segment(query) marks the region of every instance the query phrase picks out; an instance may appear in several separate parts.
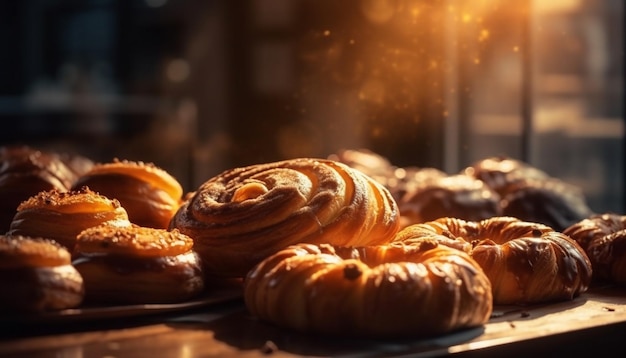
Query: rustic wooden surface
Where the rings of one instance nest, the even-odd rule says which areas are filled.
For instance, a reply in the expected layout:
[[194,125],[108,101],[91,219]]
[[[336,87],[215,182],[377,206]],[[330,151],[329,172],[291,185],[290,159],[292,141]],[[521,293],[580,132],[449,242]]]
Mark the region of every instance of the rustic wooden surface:
[[433,339],[386,341],[340,339],[304,335],[279,328],[259,321],[249,315],[240,299],[229,300],[190,311],[123,318],[115,317],[81,321],[38,324],[32,321],[25,324],[3,322],[1,328],[0,357],[223,357],[227,356],[248,357],[288,357],[311,356],[355,357],[397,356],[428,357],[448,355],[457,356],[526,356],[538,353],[554,353],[583,356],[599,352],[612,352],[611,356],[626,357],[626,288],[608,287],[594,288],[572,301],[524,307],[496,307],[489,323],[485,326],[447,335]]

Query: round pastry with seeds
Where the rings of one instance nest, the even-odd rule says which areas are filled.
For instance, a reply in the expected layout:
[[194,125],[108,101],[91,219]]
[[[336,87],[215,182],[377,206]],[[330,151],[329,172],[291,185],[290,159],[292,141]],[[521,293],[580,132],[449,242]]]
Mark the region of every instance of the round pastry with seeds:
[[74,247],[77,235],[85,229],[105,223],[114,226],[129,226],[130,222],[126,211],[117,200],[106,197],[86,187],[75,190],[67,191],[52,190],[41,192],[21,203],[10,225],[9,234],[37,237],[46,237],[56,241],[71,251]]
[[90,302],[125,304],[171,303],[181,302],[193,298],[204,290],[204,280],[200,260],[193,248],[193,240],[177,230],[167,231],[163,229],[151,228],[134,225],[123,227],[115,227],[108,225],[101,225],[83,230],[78,236],[73,255],[73,264],[83,277],[85,282],[86,300]]
[[0,240],[0,301],[0,311],[9,313],[18,312],[39,312],[59,310],[78,307],[82,302],[84,297],[84,289],[82,275],[71,265],[71,256],[67,249],[56,242],[48,239],[19,236],[1,235]]

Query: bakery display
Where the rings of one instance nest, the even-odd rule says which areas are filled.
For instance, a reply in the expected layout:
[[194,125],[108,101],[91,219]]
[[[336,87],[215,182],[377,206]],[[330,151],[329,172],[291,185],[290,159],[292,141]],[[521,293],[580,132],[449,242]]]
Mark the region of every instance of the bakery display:
[[601,282],[607,282],[616,283],[622,285],[626,284],[626,215],[614,213],[605,213],[601,214],[595,214],[572,225],[562,232],[577,241],[587,254],[592,264],[594,280]]
[[[564,300],[570,300],[588,289],[593,272],[590,260],[581,247],[570,237],[542,224],[522,221],[512,217],[496,217],[475,222],[454,218],[441,218],[433,221],[404,228],[396,237],[396,241],[411,245],[437,234],[451,239],[450,245],[468,253],[482,268],[492,284],[494,304],[526,304]],[[472,245],[463,245],[459,240],[465,241]]]
[[41,191],[54,190],[65,191],[69,189],[79,175],[89,169],[93,162],[89,159],[78,155],[64,154],[36,149],[28,146],[17,146],[0,146],[0,232],[5,233],[8,229],[11,221],[20,203]]
[[172,217],[179,207],[182,201],[183,191],[181,184],[166,171],[151,163],[123,160],[117,160],[107,163],[99,163],[93,166],[89,171],[78,178],[71,189],[76,189],[86,186],[95,191],[110,198],[118,200],[127,211],[130,221],[137,225],[156,228],[166,229]]
[[279,251],[261,262],[247,275],[244,285],[244,297],[246,306],[251,313],[263,320],[299,331],[341,337],[407,338],[424,337],[442,334],[481,325],[487,322],[492,311],[491,284],[476,262],[463,252],[426,240],[412,245],[390,245],[355,247],[346,247],[329,245],[298,244]]
[[126,211],[117,200],[109,198],[91,190],[85,186],[80,189],[67,191],[52,190],[43,191],[23,202],[19,205],[10,225],[8,233],[12,235],[43,237],[55,240],[69,250],[73,250],[77,235],[85,229],[104,223],[117,227],[131,225]]
[[198,295],[204,288],[204,281],[199,257],[193,250],[193,241],[187,236],[175,230],[170,231],[133,225],[122,227],[116,227],[104,224],[86,229],[78,235],[73,253],[73,264],[83,277],[85,285],[85,300],[91,303],[110,304],[137,304],[182,302]]
[[472,221],[482,220],[501,215],[502,211],[500,204],[500,195],[490,188],[482,181],[463,174],[457,174],[426,180],[417,183],[398,200],[398,205],[402,219],[402,226],[405,227],[411,224],[427,222],[443,217],[455,217]]
[[51,240],[33,237],[0,235],[0,293],[0,311],[5,314],[26,313],[33,313],[60,310],[77,307],[82,303],[84,296],[83,278],[72,265],[70,253],[66,248]]
[[202,257],[207,275],[243,277],[254,265],[282,248],[298,243],[347,245],[362,246],[388,243],[399,228],[399,215],[396,203],[387,189],[363,173],[339,162],[323,159],[300,158],[290,160],[254,165],[227,170],[203,183],[183,204],[172,220],[170,227],[179,230],[193,239],[195,249]]

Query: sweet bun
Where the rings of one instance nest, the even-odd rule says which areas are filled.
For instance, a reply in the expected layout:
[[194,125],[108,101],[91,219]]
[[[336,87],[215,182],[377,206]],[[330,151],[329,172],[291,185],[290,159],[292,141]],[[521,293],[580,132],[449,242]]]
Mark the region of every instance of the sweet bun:
[[78,235],[73,255],[73,264],[84,278],[86,295],[86,301],[104,304],[130,304],[173,303],[185,301],[198,295],[205,288],[199,256],[192,250],[194,241],[176,230],[170,231],[160,229],[136,226],[116,227],[108,225],[101,225],[84,230]]
[[413,224],[431,221],[443,217],[455,217],[467,220],[475,221],[501,215],[500,196],[482,181],[463,174],[458,174],[425,180],[419,183],[404,195],[398,202],[399,209],[402,217],[403,227]]
[[0,232],[6,232],[19,204],[30,197],[42,191],[52,190],[67,191],[79,175],[89,168],[92,163],[89,159],[77,155],[61,154],[39,150],[28,146],[6,146],[0,148]]
[[497,192],[502,196],[505,192],[507,187],[519,181],[530,179],[537,179],[542,180],[550,178],[548,174],[540,169],[520,160],[504,156],[495,156],[482,159],[464,169],[463,173],[470,176],[483,181],[488,186]]
[[0,311],[9,314],[14,313],[52,311],[78,307],[82,302],[84,297],[84,289],[82,276],[78,272],[71,264],[71,257],[68,250],[52,240],[30,237],[1,235],[0,240],[0,293]]
[[610,282],[622,285],[626,285],[626,215],[614,213],[605,213],[601,214],[595,214],[572,225],[562,232],[577,241],[587,254],[592,264],[594,280],[601,282]]
[[9,234],[16,235],[51,238],[72,251],[78,234],[85,229],[104,223],[115,226],[129,226],[130,222],[127,213],[117,200],[106,197],[87,188],[87,186],[77,190],[66,191],[52,190],[41,192],[20,204],[10,225]]
[[259,263],[247,276],[244,282],[244,297],[246,306],[251,313],[263,320],[299,331],[339,337],[399,338],[432,336],[481,325],[487,322],[492,311],[491,285],[480,267],[466,253],[426,240],[414,245],[389,245],[358,247],[344,247],[328,245],[297,244],[281,250]]
[[[580,246],[571,238],[543,224],[526,222],[510,217],[495,217],[476,222],[467,221],[456,218],[441,218],[434,221],[410,226],[403,229],[396,237],[396,241],[408,244],[414,244],[425,238],[440,235],[440,243],[445,243],[445,237],[452,239],[448,246],[453,246],[469,254],[479,264],[492,284],[494,304],[524,304],[572,299],[588,289],[592,275],[592,267],[588,257]],[[459,240],[467,241],[472,246],[462,245]]]
[[141,226],[166,229],[172,217],[179,207],[182,201],[183,190],[181,184],[165,170],[158,167],[152,163],[114,160],[113,162],[96,164],[86,173],[77,179],[72,189],[76,189],[85,186],[110,198],[118,200],[127,211],[130,221],[137,225]]
[[302,158],[255,165],[228,170],[206,181],[185,201],[172,220],[170,227],[178,230],[194,239],[194,249],[202,256],[206,274],[225,277],[243,277],[257,263],[266,257],[283,248],[296,243],[330,243],[338,245],[372,245],[388,243],[399,228],[399,213],[395,202],[386,188],[363,173],[340,162],[323,159]]

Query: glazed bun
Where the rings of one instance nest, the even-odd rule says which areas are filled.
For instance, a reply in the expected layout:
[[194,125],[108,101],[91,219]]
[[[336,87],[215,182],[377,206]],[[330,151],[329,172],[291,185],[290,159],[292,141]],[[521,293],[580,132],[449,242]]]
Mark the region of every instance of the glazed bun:
[[179,207],[182,201],[183,190],[181,184],[165,170],[158,167],[152,163],[114,160],[110,163],[96,164],[86,173],[77,179],[72,189],[76,189],[85,186],[107,197],[118,200],[128,213],[130,221],[139,226],[166,229],[172,217]]
[[78,236],[73,255],[73,264],[83,277],[85,282],[86,300],[93,303],[108,304],[130,304],[173,303],[185,301],[198,295],[204,288],[204,283],[199,256],[192,250],[193,241],[176,230],[170,231],[160,229],[136,226],[116,227],[108,225],[101,225],[83,230]]
[[432,336],[481,325],[487,322],[492,311],[491,283],[476,263],[467,254],[430,241],[424,241],[414,245],[390,245],[359,247],[344,247],[328,245],[298,244],[279,251],[258,264],[248,275],[244,283],[245,304],[250,312],[261,319],[295,330],[338,337],[402,338]]
[[27,146],[8,146],[0,148],[0,232],[6,233],[20,203],[42,191],[54,190],[67,191],[79,175],[90,168],[93,163],[88,159],[82,156],[43,151]]
[[41,192],[20,204],[10,225],[9,234],[16,235],[51,238],[71,251],[73,250],[77,235],[85,229],[105,223],[115,226],[127,226],[131,224],[126,211],[117,200],[106,197],[85,187],[78,190],[66,191],[53,190]]
[[547,173],[523,161],[505,156],[496,156],[482,159],[476,162],[472,165],[464,169],[463,173],[470,176],[483,181],[488,186],[501,195],[503,195],[509,186],[518,182],[530,179],[535,179],[542,180],[550,178]]
[[[466,252],[477,262],[487,275],[492,285],[494,304],[524,304],[572,299],[588,289],[591,279],[592,267],[588,257],[583,250],[573,239],[542,224],[526,222],[510,217],[495,217],[477,222],[466,221],[456,218],[441,218],[437,220],[404,228],[396,237],[396,241],[408,244],[414,244],[425,238],[429,239],[434,235],[440,235],[440,243],[445,244],[445,236],[451,240],[449,245]],[[463,245],[460,240],[465,241],[472,245]]]
[[399,218],[397,206],[390,194],[383,186],[361,172],[336,161],[317,159],[303,158],[230,169],[208,180],[183,204],[172,220],[170,228],[179,230],[193,239],[195,250],[201,255],[207,274],[216,276],[243,277],[257,263],[266,257],[283,248],[296,243],[330,243],[338,245],[373,245],[388,243],[399,228]]
[[601,282],[610,282],[622,285],[626,285],[626,215],[611,213],[605,213],[601,214],[595,214],[572,225],[562,232],[577,241],[587,254],[592,264],[594,280]]
[[51,240],[21,236],[13,236],[1,235],[0,240],[0,302],[0,312],[7,314],[28,312],[32,313],[37,312],[52,311],[78,307],[82,303],[84,296],[83,278],[72,265],[69,251],[57,243]]

